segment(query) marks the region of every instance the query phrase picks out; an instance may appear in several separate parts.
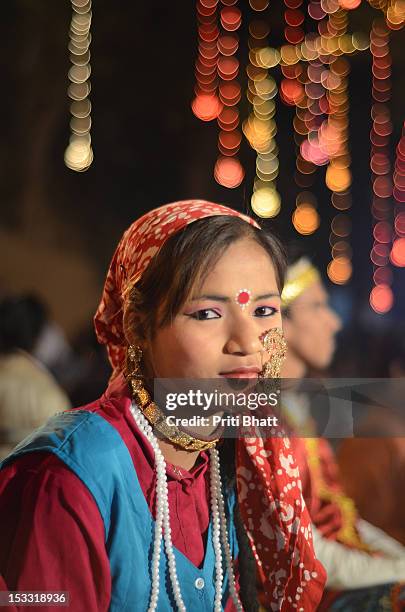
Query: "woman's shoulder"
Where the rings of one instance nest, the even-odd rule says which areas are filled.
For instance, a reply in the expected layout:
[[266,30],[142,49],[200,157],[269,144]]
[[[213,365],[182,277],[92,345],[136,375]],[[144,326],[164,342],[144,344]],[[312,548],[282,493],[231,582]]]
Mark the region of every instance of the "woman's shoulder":
[[[105,526],[100,510],[92,494],[76,474],[72,471],[54,454],[45,452],[38,452],[20,456],[0,470],[0,537],[2,544],[2,551],[6,556],[0,554],[0,572],[4,572],[8,584],[13,585],[17,575],[19,583],[38,584],[42,582],[45,588],[47,579],[61,581],[59,560],[67,558],[73,549],[77,556],[88,547],[95,551],[88,569],[85,562],[72,569],[70,579],[72,583],[70,590],[73,597],[74,584],[84,580],[89,589],[93,583],[92,562],[96,563],[100,586],[101,579],[99,573],[102,562],[107,585],[109,576],[108,559],[106,562],[104,552]],[[24,559],[24,568],[21,567],[21,559]]]
[[17,473],[25,463],[24,456],[30,456],[26,461],[30,467],[30,471],[43,471],[49,469],[57,472],[69,469],[83,479],[84,473],[89,477],[96,477],[100,470],[107,467],[114,459],[118,460],[120,456],[126,454],[126,447],[120,435],[109,419],[105,417],[102,400],[98,400],[87,406],[58,413],[53,416],[43,425],[35,430],[13,449],[12,453],[6,457],[0,465],[2,471],[8,467],[14,465],[11,470]]
[[92,499],[86,488],[78,476],[57,456],[50,452],[33,452],[16,457],[14,461],[4,465],[0,471],[0,497],[4,499],[16,500],[33,496],[33,498],[56,496],[62,492],[65,498],[71,497],[76,500],[80,497],[86,497],[90,502]]

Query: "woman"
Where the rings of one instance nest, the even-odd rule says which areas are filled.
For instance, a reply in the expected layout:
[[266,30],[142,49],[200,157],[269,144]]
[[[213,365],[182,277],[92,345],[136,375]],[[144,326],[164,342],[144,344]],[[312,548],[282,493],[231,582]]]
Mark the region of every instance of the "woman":
[[[330,412],[326,393],[320,393],[319,381],[313,380],[313,387],[301,383],[311,370],[323,371],[331,362],[335,346],[335,337],[341,326],[339,317],[328,304],[328,296],[319,272],[306,257],[300,257],[288,267],[282,295],[282,306],[285,336],[288,346],[287,357],[282,368],[283,377],[294,382],[294,387],[282,393],[283,415],[289,424],[294,452],[300,469],[304,496],[313,525],[315,551],[327,571],[327,585],[318,611],[352,610],[395,611],[405,607],[405,558],[405,548],[359,515],[353,500],[344,488],[333,449],[328,438],[316,435],[317,429],[311,412],[318,403],[318,424],[323,424],[320,430],[326,437],[327,431],[340,433],[338,427],[346,422],[344,412],[340,411],[340,422],[335,418],[335,430],[332,424],[334,411]],[[378,447],[374,438],[367,453],[350,463],[348,473],[356,473],[361,465],[381,465],[381,457],[376,454]],[[369,511],[384,502],[384,490],[369,482],[366,498]],[[385,464],[384,481],[389,482],[390,466],[388,460]],[[386,424],[380,415],[378,431]]]
[[[237,469],[237,502],[231,477],[222,485],[216,441],[206,441],[164,425],[159,408],[151,400],[151,378],[222,378],[259,377],[260,371],[277,373],[283,350],[282,341],[273,354],[265,352],[263,340],[281,327],[280,302],[284,264],[279,243],[262,231],[253,220],[225,207],[199,200],[174,203],[148,213],[132,225],[124,235],[113,257],[94,324],[99,340],[105,344],[114,370],[110,386],[100,400],[81,409],[58,415],[6,459],[1,476],[0,519],[2,547],[0,567],[9,590],[69,590],[71,610],[207,610],[256,609],[246,586],[254,582],[244,564],[252,549],[269,604],[274,610],[314,610],[321,597],[326,574],[314,556],[309,518],[301,495],[299,475],[286,438],[237,440],[228,476]],[[240,595],[237,583],[238,531],[239,540]]]

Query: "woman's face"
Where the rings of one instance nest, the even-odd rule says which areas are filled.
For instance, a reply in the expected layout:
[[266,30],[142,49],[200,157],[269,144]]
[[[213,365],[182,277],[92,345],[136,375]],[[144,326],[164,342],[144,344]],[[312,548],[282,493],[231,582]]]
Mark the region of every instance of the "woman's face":
[[288,347],[286,366],[288,366],[288,356],[290,355],[294,360],[298,360],[306,366],[318,369],[323,369],[329,366],[335,350],[335,338],[342,325],[339,317],[329,305],[327,292],[321,282],[317,282],[306,288],[299,297],[294,300],[290,307],[290,316],[285,318],[285,334]]
[[[145,348],[146,360],[155,378],[210,378],[225,377],[256,378],[268,356],[264,353],[260,336],[273,327],[281,327],[280,298],[274,267],[266,251],[254,241],[246,238],[233,243],[225,252],[207,276],[198,293],[190,297],[170,324],[158,330],[153,339]],[[242,289],[248,289],[251,293],[250,303],[244,309],[234,300]]]

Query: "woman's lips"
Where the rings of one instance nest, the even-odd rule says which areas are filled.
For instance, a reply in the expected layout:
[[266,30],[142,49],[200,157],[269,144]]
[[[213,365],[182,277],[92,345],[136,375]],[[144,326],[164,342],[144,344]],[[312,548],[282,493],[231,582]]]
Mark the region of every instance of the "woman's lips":
[[219,374],[223,377],[229,378],[250,379],[254,379],[258,378],[258,376],[260,369],[256,367],[246,368],[235,369],[228,372],[223,372]]

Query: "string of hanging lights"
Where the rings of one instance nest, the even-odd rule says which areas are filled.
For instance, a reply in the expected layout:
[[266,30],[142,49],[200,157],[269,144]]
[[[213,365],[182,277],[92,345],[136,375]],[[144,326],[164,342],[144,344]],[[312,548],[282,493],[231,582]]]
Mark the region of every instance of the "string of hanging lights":
[[215,164],[214,176],[218,183],[229,188],[238,187],[244,178],[244,170],[237,157],[243,135],[238,131],[239,121],[238,104],[241,98],[241,88],[238,81],[239,63],[236,55],[239,45],[237,32],[241,24],[241,12],[236,5],[237,0],[203,0],[198,0],[197,5],[198,39],[198,53],[195,65],[196,84],[195,89],[195,97],[192,102],[193,113],[203,121],[217,120],[219,129],[218,140],[219,155]]
[[391,63],[389,48],[390,31],[384,20],[375,20],[372,25],[370,50],[372,57],[372,105],[371,109],[372,125],[370,136],[370,163],[372,187],[373,191],[371,209],[373,232],[373,244],[370,255],[374,270],[373,279],[373,286],[370,293],[370,305],[377,313],[384,313],[389,311],[393,304],[393,293],[391,287],[393,277],[389,262],[390,248],[393,236],[392,225],[392,188],[391,167],[389,147],[392,128],[389,108],[388,104],[391,96],[391,85],[390,81]]
[[248,80],[247,97],[252,109],[248,117],[243,123],[243,132],[249,143],[256,153],[256,172],[251,199],[252,210],[260,217],[267,218],[276,216],[280,210],[281,200],[276,187],[276,181],[279,170],[278,149],[275,136],[277,131],[275,118],[276,106],[274,99],[278,90],[275,80],[269,75],[269,66],[264,64],[260,58],[261,50],[268,45],[268,37],[270,29],[263,13],[265,9],[264,5],[252,2],[251,6],[256,12],[260,13],[260,17],[251,21],[249,25],[249,62],[246,69]]
[[71,65],[68,75],[69,80],[68,95],[71,100],[70,107],[71,118],[70,123],[70,129],[71,133],[68,146],[65,151],[64,158],[66,166],[75,171],[82,172],[88,169],[93,160],[93,154],[90,131],[91,127],[91,104],[89,96],[91,90],[90,79],[91,70],[90,61],[90,49],[91,37],[90,30],[92,15],[91,8],[91,0],[71,0],[72,8],[72,17],[69,32],[69,41],[68,48]]

